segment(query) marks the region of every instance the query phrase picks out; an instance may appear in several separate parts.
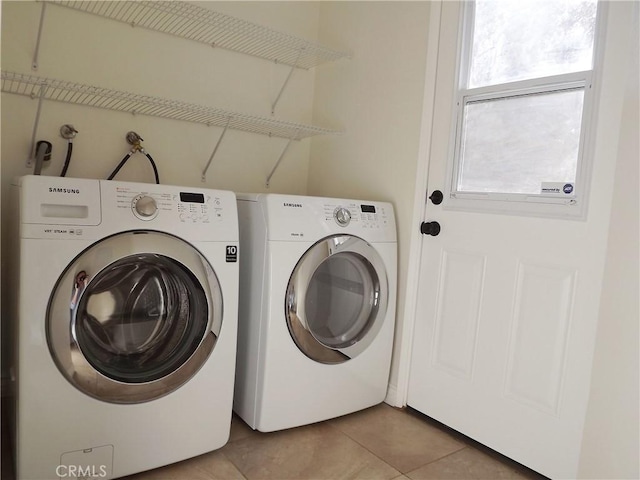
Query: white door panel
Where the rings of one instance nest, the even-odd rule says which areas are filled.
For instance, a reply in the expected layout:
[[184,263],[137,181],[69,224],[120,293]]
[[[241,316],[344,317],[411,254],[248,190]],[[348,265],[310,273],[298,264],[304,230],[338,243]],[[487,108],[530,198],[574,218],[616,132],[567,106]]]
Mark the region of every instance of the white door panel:
[[[454,210],[448,209],[447,198],[438,206],[427,200],[424,220],[440,222],[441,234],[423,237],[408,395],[408,405],[545,475],[558,478],[576,478],[589,387],[591,367],[606,246],[614,163],[605,152],[615,152],[617,139],[608,133],[619,121],[615,76],[605,70],[601,93],[595,100],[599,113],[594,124],[593,168],[595,181],[591,187],[591,205],[585,221]],[[444,191],[451,155],[452,122],[460,3],[442,2],[440,36],[428,176],[428,195],[436,189]],[[627,47],[615,41],[625,35],[609,35],[606,42],[605,65],[622,65],[616,52]],[[608,32],[624,23],[626,6],[610,5]]]

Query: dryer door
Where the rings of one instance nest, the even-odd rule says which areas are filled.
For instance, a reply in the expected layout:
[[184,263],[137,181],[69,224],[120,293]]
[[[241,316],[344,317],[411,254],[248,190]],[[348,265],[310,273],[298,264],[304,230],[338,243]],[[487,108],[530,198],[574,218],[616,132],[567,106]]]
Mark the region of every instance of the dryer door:
[[82,392],[103,401],[115,403],[140,403],[158,398],[178,388],[196,374],[212,352],[220,332],[222,319],[222,295],[218,280],[210,264],[191,244],[169,234],[151,231],[135,231],[121,233],[104,239],[92,245],[75,258],[59,278],[50,299],[46,321],[49,349],[58,367],[67,380]]
[[342,363],[362,353],[375,338],[385,319],[389,294],[386,271],[381,257],[370,244],[358,237],[347,235],[334,235],[319,241],[306,251],[297,264],[291,276],[287,289],[285,311],[289,330],[296,345],[308,357],[319,362],[330,364]]

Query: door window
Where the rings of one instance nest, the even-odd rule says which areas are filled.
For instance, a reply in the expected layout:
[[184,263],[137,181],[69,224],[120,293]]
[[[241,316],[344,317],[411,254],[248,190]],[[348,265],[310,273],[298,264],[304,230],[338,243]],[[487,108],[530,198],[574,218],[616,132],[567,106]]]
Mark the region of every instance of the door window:
[[342,363],[362,353],[371,343],[380,329],[385,317],[388,299],[388,284],[382,259],[372,246],[358,237],[346,235],[335,235],[319,241],[306,251],[297,264],[291,276],[287,289],[285,311],[288,329],[297,347],[308,357],[319,362],[329,364]]
[[222,294],[219,282],[209,262],[190,244],[170,234],[144,230],[119,233],[101,240],[82,251],[62,273],[50,297],[46,320],[47,340],[52,357],[64,377],[80,391],[99,400],[114,403],[142,403],[164,396],[183,385],[198,372],[214,348],[222,327]]
[[341,253],[329,257],[320,264],[310,279],[306,299],[305,309],[310,332],[322,344],[331,348],[345,348],[359,341],[367,332],[371,325],[371,320],[376,317],[378,307],[379,285],[376,274],[365,259],[355,253]]
[[591,111],[596,27],[597,0],[571,0],[564,2],[543,2],[528,0],[498,2],[490,0],[478,0],[465,4],[456,115],[454,162],[450,171],[450,191],[448,207],[512,211],[526,213],[572,216],[582,216],[587,176],[585,145]]
[[81,295],[81,300],[76,310],[74,327],[76,339],[81,351],[93,367],[107,377],[126,383],[138,383],[154,381],[171,373],[188,360],[204,337],[208,327],[207,301],[204,291],[191,272],[178,262],[165,256],[156,254],[138,254],[116,261],[97,274]]

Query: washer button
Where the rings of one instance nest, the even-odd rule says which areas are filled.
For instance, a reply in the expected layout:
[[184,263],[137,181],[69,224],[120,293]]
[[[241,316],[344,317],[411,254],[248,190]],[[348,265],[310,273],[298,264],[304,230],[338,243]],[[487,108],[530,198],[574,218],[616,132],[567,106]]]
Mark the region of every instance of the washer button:
[[158,213],[158,208],[155,199],[149,196],[145,195],[140,195],[135,197],[132,203],[133,210],[135,215],[139,218],[143,220],[150,220],[154,218]]

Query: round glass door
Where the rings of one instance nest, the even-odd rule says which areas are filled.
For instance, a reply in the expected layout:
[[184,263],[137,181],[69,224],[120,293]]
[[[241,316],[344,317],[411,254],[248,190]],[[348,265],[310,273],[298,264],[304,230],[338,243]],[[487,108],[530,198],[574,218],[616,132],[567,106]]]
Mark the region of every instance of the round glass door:
[[207,260],[192,246],[180,239],[164,233],[147,231],[118,234],[98,242],[81,253],[69,266],[60,278],[52,294],[47,317],[47,334],[50,350],[61,372],[76,387],[85,393],[101,400],[117,403],[137,403],[158,398],[181,386],[198,371],[213,349],[221,327],[222,301],[220,286]]
[[309,357],[320,362],[330,364],[344,362],[364,351],[375,337],[385,317],[388,294],[387,280],[382,260],[372,246],[358,237],[341,235],[326,238],[312,246],[302,257],[294,269],[287,289],[286,314],[289,330],[297,346]]

